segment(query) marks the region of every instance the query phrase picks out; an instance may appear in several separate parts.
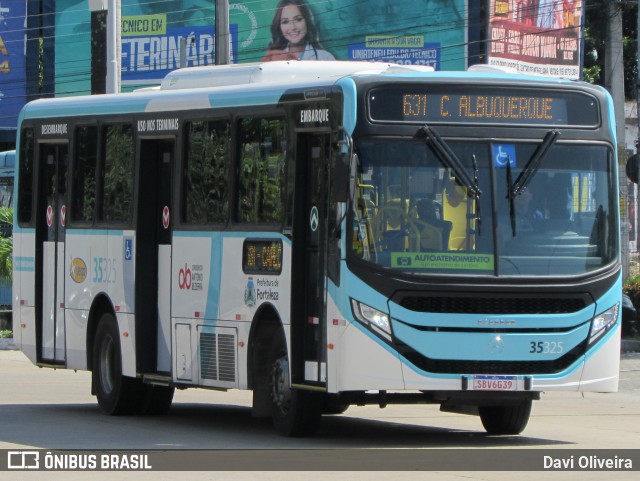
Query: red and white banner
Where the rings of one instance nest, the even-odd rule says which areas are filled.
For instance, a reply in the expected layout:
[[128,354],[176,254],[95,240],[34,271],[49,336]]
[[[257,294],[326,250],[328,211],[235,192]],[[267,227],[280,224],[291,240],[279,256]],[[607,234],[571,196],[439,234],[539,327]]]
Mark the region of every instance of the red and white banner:
[[564,78],[577,79],[581,78],[581,50],[583,23],[583,0],[489,0],[488,64],[492,65],[511,68],[523,73],[532,73]]

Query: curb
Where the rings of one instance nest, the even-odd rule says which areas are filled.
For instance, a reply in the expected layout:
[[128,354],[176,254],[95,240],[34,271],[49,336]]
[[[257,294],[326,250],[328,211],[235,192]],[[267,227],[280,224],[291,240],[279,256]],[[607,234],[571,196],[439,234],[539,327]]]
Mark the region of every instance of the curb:
[[17,350],[17,346],[13,343],[13,339],[11,338],[0,338],[0,350]]

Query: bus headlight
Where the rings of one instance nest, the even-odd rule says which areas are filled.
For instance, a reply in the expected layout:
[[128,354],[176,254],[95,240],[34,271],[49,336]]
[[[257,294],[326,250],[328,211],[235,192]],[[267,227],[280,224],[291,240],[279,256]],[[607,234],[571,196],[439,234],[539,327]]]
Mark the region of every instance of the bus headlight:
[[619,303],[616,303],[614,306],[598,315],[595,316],[592,320],[589,340],[589,344],[592,344],[607,332],[618,320],[619,308]]
[[385,313],[360,302],[354,299],[351,299],[352,309],[354,317],[361,323],[391,341],[391,328],[389,316]]

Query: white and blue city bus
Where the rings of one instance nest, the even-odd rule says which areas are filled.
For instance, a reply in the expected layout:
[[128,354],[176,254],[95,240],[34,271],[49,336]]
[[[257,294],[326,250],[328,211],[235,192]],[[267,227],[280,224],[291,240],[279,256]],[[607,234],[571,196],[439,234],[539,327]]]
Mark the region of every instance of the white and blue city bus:
[[156,88],[126,94],[35,100],[20,113],[14,267],[14,333],[16,345],[38,366],[92,371],[92,391],[107,414],[165,412],[170,406],[175,388],[252,389],[254,416],[272,416],[277,431],[285,435],[311,434],[323,414],[343,412],[349,405],[418,403],[437,404],[444,411],[477,414],[490,434],[516,434],[526,428],[532,405],[542,391],[617,391],[619,369],[621,280],[616,148],[612,103],[605,90],[585,83],[493,72],[434,72],[426,68],[365,63],[277,62],[175,70]]

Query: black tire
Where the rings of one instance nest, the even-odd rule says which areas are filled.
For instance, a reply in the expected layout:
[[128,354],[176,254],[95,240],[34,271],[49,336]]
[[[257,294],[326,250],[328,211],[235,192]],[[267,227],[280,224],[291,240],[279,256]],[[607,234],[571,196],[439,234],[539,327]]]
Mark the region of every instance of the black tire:
[[167,413],[170,409],[175,391],[175,388],[167,386],[149,385],[145,385],[144,388],[145,392],[144,393],[145,401],[140,414],[153,415],[162,415]]
[[325,394],[323,402],[323,414],[334,415],[344,414],[350,406],[350,404],[340,399],[338,396],[330,394]]
[[135,413],[139,410],[143,394],[143,385],[138,379],[122,376],[121,351],[119,333],[115,318],[111,313],[104,313],[99,322],[94,341],[92,379],[99,406],[104,413],[111,415],[123,415]]
[[272,404],[272,414],[274,426],[278,434],[289,437],[311,436],[315,433],[319,425],[322,413],[323,399],[321,393],[296,389],[291,388],[289,373],[289,362],[284,337],[280,335],[270,357],[271,371],[269,379],[269,388]]
[[483,425],[488,434],[497,435],[516,435],[521,433],[527,426],[531,411],[532,405],[532,400],[524,400],[521,404],[514,406],[479,406],[479,414]]

